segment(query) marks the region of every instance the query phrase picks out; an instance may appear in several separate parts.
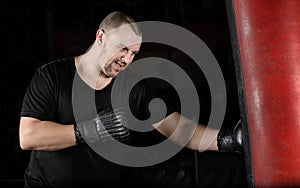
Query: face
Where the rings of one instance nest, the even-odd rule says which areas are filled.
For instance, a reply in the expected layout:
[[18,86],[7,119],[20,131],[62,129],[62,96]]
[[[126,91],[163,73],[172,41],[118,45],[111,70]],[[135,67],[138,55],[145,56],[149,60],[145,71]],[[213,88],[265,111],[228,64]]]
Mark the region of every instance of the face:
[[102,37],[102,55],[101,62],[99,62],[100,69],[102,74],[107,77],[115,77],[131,63],[138,52],[140,48],[141,44],[141,37],[135,34],[132,29],[128,28],[121,28],[108,33],[104,33]]

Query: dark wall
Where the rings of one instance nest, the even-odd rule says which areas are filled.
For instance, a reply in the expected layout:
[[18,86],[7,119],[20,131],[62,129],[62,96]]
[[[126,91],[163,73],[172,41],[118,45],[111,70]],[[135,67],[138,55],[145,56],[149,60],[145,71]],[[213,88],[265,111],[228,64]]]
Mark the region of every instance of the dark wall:
[[[30,152],[21,150],[19,146],[18,133],[19,114],[25,90],[35,69],[40,65],[52,60],[67,56],[76,55],[84,52],[94,40],[96,30],[99,23],[103,17],[113,10],[120,10],[126,12],[138,21],[153,20],[174,23],[188,29],[196,34],[205,42],[215,55],[223,71],[229,92],[229,109],[234,115],[228,115],[226,122],[238,116],[237,100],[235,90],[235,80],[232,63],[230,42],[225,5],[225,2],[218,0],[159,0],[155,1],[145,0],[67,0],[47,0],[43,1],[31,0],[1,0],[0,5],[0,15],[1,19],[0,30],[1,51],[0,56],[0,82],[1,86],[0,99],[0,113],[1,119],[0,128],[1,132],[0,141],[0,182],[21,182],[24,169],[27,164]],[[195,83],[200,82],[197,77],[197,73],[193,73]],[[156,53],[155,48],[150,49],[150,53]],[[176,60],[173,52],[172,56]]]

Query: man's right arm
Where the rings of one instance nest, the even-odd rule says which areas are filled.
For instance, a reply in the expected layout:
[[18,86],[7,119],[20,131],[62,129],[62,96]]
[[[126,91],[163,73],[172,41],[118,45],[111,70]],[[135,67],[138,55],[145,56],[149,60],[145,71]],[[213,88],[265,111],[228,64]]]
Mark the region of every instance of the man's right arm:
[[69,147],[76,145],[76,141],[74,133],[74,125],[64,125],[48,121],[42,121],[38,119],[34,118],[26,117],[21,117],[19,131],[20,147],[25,150],[38,150],[51,151],[63,149]]
[[93,143],[100,143],[108,141],[114,139],[121,142],[127,142],[129,138],[129,133],[128,124],[125,112],[121,109],[112,109],[108,109],[98,114],[95,118],[73,124],[67,125],[60,124],[49,121],[41,121],[35,118],[25,117],[21,117],[19,133],[20,137],[20,145],[22,149],[27,150],[41,150],[50,151],[63,149],[77,144],[81,144],[86,142]]

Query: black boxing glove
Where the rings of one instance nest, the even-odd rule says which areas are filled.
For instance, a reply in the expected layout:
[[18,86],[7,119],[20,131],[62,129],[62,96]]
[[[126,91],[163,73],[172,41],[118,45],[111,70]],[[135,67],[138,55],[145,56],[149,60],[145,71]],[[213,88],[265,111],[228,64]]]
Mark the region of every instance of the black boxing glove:
[[233,130],[231,129],[221,129],[218,134],[217,139],[218,150],[222,152],[228,152],[243,153],[244,150],[243,145],[242,127],[241,120],[239,120],[237,124],[235,126]]
[[130,131],[128,128],[128,123],[125,112],[119,108],[117,109],[112,109],[106,110],[100,113],[93,119],[77,123],[74,123],[74,131],[77,144],[85,143],[85,141],[92,143],[99,142],[103,142],[108,141],[113,139],[113,138],[121,142],[125,142],[129,140],[129,135]]

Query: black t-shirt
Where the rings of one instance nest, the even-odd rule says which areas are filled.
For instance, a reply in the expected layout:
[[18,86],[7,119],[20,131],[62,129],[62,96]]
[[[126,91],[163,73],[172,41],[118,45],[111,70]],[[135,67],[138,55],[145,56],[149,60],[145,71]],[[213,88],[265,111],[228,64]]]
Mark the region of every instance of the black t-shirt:
[[[139,119],[146,119],[149,115],[148,105],[153,98],[160,97],[159,92],[148,84],[150,83],[146,80],[142,80],[132,88],[126,86],[132,77],[128,80],[124,79],[119,82],[118,88],[113,90],[114,81],[102,90],[94,90],[84,83],[79,77],[76,72],[74,58],[72,57],[51,62],[42,66],[36,70],[24,98],[23,105],[21,112],[21,117],[33,117],[42,120],[46,120],[68,125],[72,124],[76,121],[80,121],[95,117],[95,114],[112,105],[111,95],[112,91],[117,94],[114,98],[114,104],[123,105],[125,100],[122,94],[127,92],[130,88],[129,104],[133,114]],[[72,187],[80,185],[97,185],[101,186],[110,185],[118,185],[122,166],[111,162],[103,158],[90,148],[87,144],[82,144],[56,151],[32,151],[29,163],[25,173],[25,179],[28,183],[32,183],[46,187]],[[175,110],[168,104],[167,115],[171,114]],[[135,145],[135,140],[133,136],[131,140],[133,145]],[[132,131],[132,135],[139,135]]]

